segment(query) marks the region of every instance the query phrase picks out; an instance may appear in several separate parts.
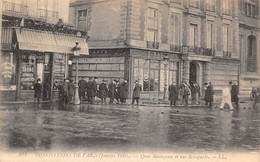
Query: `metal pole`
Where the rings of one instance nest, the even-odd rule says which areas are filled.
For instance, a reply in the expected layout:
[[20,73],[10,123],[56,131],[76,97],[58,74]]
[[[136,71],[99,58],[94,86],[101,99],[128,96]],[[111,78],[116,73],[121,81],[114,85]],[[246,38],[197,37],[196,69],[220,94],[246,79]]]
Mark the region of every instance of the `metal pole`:
[[75,105],[79,105],[80,103],[79,95],[78,90],[79,90],[78,83],[78,56],[76,56],[76,70],[75,85],[75,90],[74,103]]

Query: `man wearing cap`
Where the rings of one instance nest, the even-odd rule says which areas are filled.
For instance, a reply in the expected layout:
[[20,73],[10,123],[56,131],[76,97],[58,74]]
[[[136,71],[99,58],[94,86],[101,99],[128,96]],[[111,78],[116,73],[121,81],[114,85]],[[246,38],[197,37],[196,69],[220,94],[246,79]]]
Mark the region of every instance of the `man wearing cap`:
[[142,90],[142,86],[138,83],[138,80],[136,80],[134,85],[133,92],[132,104],[134,104],[135,100],[137,104],[138,106],[139,104],[140,94]]

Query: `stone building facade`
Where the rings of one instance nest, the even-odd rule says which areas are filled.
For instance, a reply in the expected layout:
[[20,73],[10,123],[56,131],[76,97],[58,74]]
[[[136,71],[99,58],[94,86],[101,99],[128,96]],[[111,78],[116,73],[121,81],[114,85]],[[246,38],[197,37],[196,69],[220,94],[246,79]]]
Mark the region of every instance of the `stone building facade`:
[[259,9],[260,5],[259,1],[255,0],[239,0],[239,45],[240,49],[239,53],[241,61],[240,64],[240,78],[239,82],[240,86],[240,93],[241,97],[248,97],[251,91],[251,87],[256,87],[260,85],[260,72],[259,55],[260,51],[259,46],[259,30],[260,32],[259,23]]
[[72,49],[76,41],[80,42],[82,49],[82,54],[88,54],[88,47],[86,41],[86,32],[72,29],[68,24],[69,0],[3,0],[1,2],[1,33],[0,68],[0,101],[26,101],[34,99],[34,93],[33,86],[37,78],[40,78],[43,87],[42,98],[47,101],[56,100],[58,97],[58,92],[57,85],[61,83],[67,77],[69,66],[67,62],[69,58],[73,53]]
[[[70,11],[69,22],[79,29],[88,31],[89,40],[90,55],[82,58],[80,65],[80,76],[92,77],[97,76],[100,80],[104,79],[108,81],[119,78],[129,80],[129,87],[131,90],[135,79],[138,80],[144,88],[142,96],[149,98],[161,98],[165,97],[165,89],[171,82],[175,81],[179,85],[181,81],[196,82],[202,87],[207,82],[211,82],[214,86],[215,98],[219,97],[222,89],[230,80],[235,81],[239,81],[239,63],[240,59],[239,50],[239,5],[238,0],[223,1],[215,0],[137,0],[112,0],[108,1],[100,0],[73,0],[70,5]],[[71,76],[75,76],[74,71]]]

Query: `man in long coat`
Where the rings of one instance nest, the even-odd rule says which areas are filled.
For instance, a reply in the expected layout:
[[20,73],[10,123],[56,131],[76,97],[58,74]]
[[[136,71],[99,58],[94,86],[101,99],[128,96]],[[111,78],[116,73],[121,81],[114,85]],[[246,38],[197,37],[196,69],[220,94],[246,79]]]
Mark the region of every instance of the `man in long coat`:
[[34,96],[35,100],[37,100],[38,105],[40,102],[41,95],[42,91],[42,87],[40,78],[37,78],[37,81],[34,85]]
[[63,100],[64,104],[68,104],[69,100],[69,81],[70,83],[69,79],[65,79],[64,83],[63,84]]
[[133,92],[132,104],[134,104],[135,100],[137,104],[138,106],[139,104],[140,94],[142,90],[142,86],[139,84],[137,80],[136,80],[134,85]]
[[170,106],[172,106],[174,103],[174,106],[176,106],[176,102],[178,99],[178,93],[177,89],[175,85],[175,82],[173,82],[169,87],[168,89],[169,93]]
[[88,103],[89,101],[92,105],[93,101],[93,97],[95,97],[96,93],[95,95],[93,80],[90,76],[88,83],[87,81],[87,87],[86,85],[87,89],[87,97]]
[[110,99],[109,103],[112,104],[114,101],[115,95],[116,81],[115,79],[114,82],[113,80],[110,84],[109,82],[108,89],[108,96]]
[[108,93],[108,89],[106,83],[106,82],[104,79],[101,84],[99,86],[99,90],[98,94],[99,92],[99,96],[101,99],[101,100],[102,105],[104,101],[106,104],[106,100]]
[[78,82],[79,88],[79,96],[81,101],[85,100],[85,92],[87,84],[87,83],[84,78],[83,76],[80,81],[79,79],[79,84]]
[[235,102],[237,108],[239,106],[238,101],[239,103],[238,92],[239,94],[239,89],[237,85],[235,84],[237,83],[233,83],[231,80],[230,83],[232,84],[231,89],[231,102]]
[[206,106],[208,106],[208,103],[210,107],[212,107],[213,97],[214,94],[213,87],[211,84],[211,82],[209,82],[209,84],[207,86],[205,93],[205,98]]
[[120,86],[120,97],[121,103],[126,103],[126,99],[128,98],[128,84],[126,78]]

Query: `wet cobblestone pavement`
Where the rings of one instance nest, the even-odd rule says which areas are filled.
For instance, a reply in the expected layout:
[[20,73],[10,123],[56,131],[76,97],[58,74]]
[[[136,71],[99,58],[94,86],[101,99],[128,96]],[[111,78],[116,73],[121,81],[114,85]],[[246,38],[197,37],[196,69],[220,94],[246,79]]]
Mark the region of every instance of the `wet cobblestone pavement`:
[[138,151],[154,150],[191,151],[242,151],[259,152],[259,125],[260,121],[259,114],[259,108],[255,109],[239,109],[232,112],[227,109],[221,110],[214,108],[184,108],[182,107],[172,108],[164,106],[160,107],[148,106],[116,105],[93,105],[83,104],[80,106],[69,105],[64,109],[55,104],[46,104],[38,106],[33,104],[19,104],[21,105],[2,106],[0,110],[1,126],[0,130],[1,144],[5,146],[7,150],[11,149],[36,150],[50,150],[54,149],[71,150],[114,150],[129,151],[133,150]]

